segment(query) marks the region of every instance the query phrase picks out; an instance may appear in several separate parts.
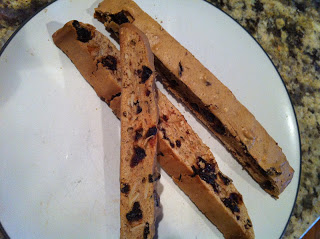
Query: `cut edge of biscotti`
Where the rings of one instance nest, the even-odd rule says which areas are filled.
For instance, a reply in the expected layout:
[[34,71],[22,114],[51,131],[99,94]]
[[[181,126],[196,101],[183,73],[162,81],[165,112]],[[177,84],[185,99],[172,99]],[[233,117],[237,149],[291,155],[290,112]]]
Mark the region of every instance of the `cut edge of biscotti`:
[[[220,171],[211,152],[192,129],[181,114],[171,103],[166,96],[159,91],[160,129],[158,160],[162,166],[180,188],[195,204],[207,217],[212,223],[216,225],[226,238],[230,238],[233,235],[242,235],[242,238],[255,238],[251,221],[244,203],[238,206],[235,200],[242,197],[233,185],[231,180]],[[96,78],[89,74],[84,74],[81,72],[86,72],[91,65],[96,65],[97,61],[97,57],[92,51],[92,46],[96,46],[98,51],[102,43],[110,46],[111,51],[102,53],[101,57],[114,56],[119,65],[119,52],[113,44],[103,35],[87,24],[80,23],[81,26],[91,31],[91,34],[99,37],[94,37],[89,41],[84,43],[78,40],[76,32],[70,21],[65,26],[54,34],[55,38],[59,38],[59,44],[56,45],[68,56],[91,86],[92,85],[98,96],[101,97],[101,91],[97,87],[113,87],[112,91],[118,96],[113,98],[109,101],[106,101],[117,117],[120,118],[121,83],[115,78],[119,75],[108,67],[105,67],[107,73],[112,70],[112,74],[99,74]],[[184,137],[180,134],[179,139],[169,139],[165,132],[171,136],[170,125],[172,121],[171,114],[168,109],[178,116],[182,129],[186,128],[184,134],[192,136],[192,141],[197,142],[199,153],[181,153],[183,148],[192,149],[180,137]],[[201,171],[201,166],[205,165],[204,159],[207,164],[215,165],[215,172],[211,174],[213,178],[218,177],[218,186],[213,186],[215,182],[208,183],[200,177]],[[228,198],[232,193],[240,197],[231,196],[232,200],[224,200],[229,206],[224,205],[223,201],[215,191],[221,182],[223,189],[229,193]],[[217,208],[218,206],[227,219],[223,220],[217,214]],[[85,64],[81,61],[74,60],[80,54],[85,56]],[[103,85],[96,85],[95,81],[102,81]],[[241,213],[232,211],[237,206]],[[105,99],[109,99],[111,95],[104,95]],[[65,35],[64,31],[69,31],[68,36]],[[154,177],[150,180],[158,180],[158,177]],[[207,178],[203,173],[202,178]],[[201,194],[201,199],[196,196]],[[110,82],[115,83],[110,86]],[[241,217],[238,221],[239,214]],[[230,207],[234,207],[231,211]],[[96,73],[92,72],[93,76]]]
[[[121,189],[120,204],[120,219],[121,223],[120,234],[120,238],[154,238],[156,231],[156,219],[159,215],[160,211],[159,197],[157,193],[157,180],[150,180],[150,176],[158,175],[157,164],[157,153],[158,141],[157,126],[159,118],[158,107],[155,84],[155,72],[153,55],[147,38],[141,31],[131,24],[123,24],[119,32],[120,42],[120,51],[121,93],[120,113],[121,123],[120,178]],[[128,189],[124,192],[124,188]]]
[[[183,101],[186,105],[208,128],[226,147],[238,161],[259,184],[266,192],[276,198],[285,189],[292,179],[294,172],[281,149],[278,145],[255,118],[235,97],[229,89],[225,86],[186,49],[162,28],[164,27],[159,24],[140,8],[136,3],[131,0],[104,0],[95,10],[95,17],[104,24],[107,30],[117,35],[120,25],[124,23],[129,22],[141,29],[149,38],[150,44],[155,57],[155,63],[157,71],[163,75],[163,83],[174,95]],[[198,83],[193,80],[198,78]],[[205,94],[208,90],[209,94]]]

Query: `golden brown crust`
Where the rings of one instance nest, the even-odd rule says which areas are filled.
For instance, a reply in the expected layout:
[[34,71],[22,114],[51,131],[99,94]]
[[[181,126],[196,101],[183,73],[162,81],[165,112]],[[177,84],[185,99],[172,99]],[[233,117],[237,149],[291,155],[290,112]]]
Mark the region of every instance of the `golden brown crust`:
[[[232,183],[231,179],[222,174],[210,150],[188,124],[182,115],[161,92],[158,92],[158,102],[160,118],[159,123],[159,137],[158,160],[161,166],[173,179],[176,183],[207,217],[210,221],[216,225],[226,238],[244,238],[254,238],[254,233],[249,217],[244,203],[236,204],[240,212],[234,212],[223,204],[224,198],[230,198],[230,195],[237,195],[242,198],[241,194],[237,190]],[[199,161],[199,157],[214,166],[215,171],[211,173],[211,178],[217,177],[210,184],[200,178],[200,173],[204,179],[206,177],[201,172],[202,161]],[[115,114],[120,118],[120,97],[115,97],[109,104]],[[67,37],[68,44],[63,44],[67,48],[75,47],[79,43],[74,36],[72,41]],[[104,82],[109,81],[113,81],[113,75],[105,74],[101,80]],[[81,65],[75,64],[80,71],[85,71],[88,64]],[[117,48],[113,48],[115,54],[109,53],[114,56],[119,60],[119,54]],[[73,59],[72,51],[65,51],[70,59]],[[87,76],[86,80],[91,84],[94,78]],[[120,93],[120,82],[114,90]],[[92,57],[86,60],[94,62],[96,58]],[[217,185],[218,193],[214,191],[215,182]],[[90,51],[84,47],[80,51]],[[106,36],[103,42],[107,41]],[[95,44],[99,45],[99,41]]]
[[[225,86],[207,69],[187,50],[182,46],[171,36],[154,20],[147,14],[141,10],[137,4],[130,0],[106,0],[101,2],[95,12],[95,17],[104,23],[107,29],[117,33],[119,26],[124,21],[128,21],[138,27],[147,35],[153,52],[155,56],[155,63],[157,70],[164,74],[164,83],[177,97],[183,100],[186,104],[207,127],[219,138],[250,174],[262,187],[265,191],[276,197],[283,191],[290,182],[293,176],[294,171],[288,162],[280,147],[277,144],[250,112],[238,101],[229,89]],[[122,17],[120,20],[116,18],[120,12]]]
[[[155,222],[157,211],[156,207],[160,207],[156,190],[156,183],[152,178],[157,177],[156,162],[158,137],[157,133],[158,113],[158,109],[155,88],[155,73],[153,57],[147,38],[143,33],[131,24],[123,24],[120,29],[120,67],[122,83],[121,108],[121,151],[120,174],[121,193],[120,202],[120,217],[121,221],[120,238],[153,238],[155,234]],[[151,92],[147,95],[144,93],[147,91]]]

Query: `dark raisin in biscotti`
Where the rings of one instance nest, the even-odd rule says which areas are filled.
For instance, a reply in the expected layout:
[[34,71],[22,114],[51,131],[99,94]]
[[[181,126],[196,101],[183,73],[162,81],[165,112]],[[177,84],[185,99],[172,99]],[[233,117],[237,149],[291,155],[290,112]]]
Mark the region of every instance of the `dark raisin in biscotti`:
[[150,44],[155,57],[155,65],[158,72],[165,76],[162,81],[166,87],[188,107],[221,141],[226,146],[239,162],[260,185],[263,189],[274,197],[278,197],[290,182],[293,176],[294,171],[288,162],[280,147],[255,118],[235,97],[229,89],[224,85],[207,69],[187,50],[169,34],[153,19],[149,15],[139,8],[137,4],[130,0],[103,0],[95,10],[95,17],[105,24],[107,30],[117,34],[120,25],[125,22],[129,22],[133,24],[143,31],[149,39]]
[[[156,181],[148,179],[157,172],[156,168],[157,164],[157,145],[158,139],[157,130],[157,126],[159,118],[157,100],[155,86],[155,73],[153,56],[147,38],[141,31],[131,24],[123,24],[120,30],[120,67],[122,83],[121,108],[121,146],[120,177],[121,190],[120,203],[120,215],[121,223],[120,238],[153,238],[155,234],[155,222],[159,205],[158,196],[156,190]],[[151,93],[145,94],[146,90]]]
[[[234,186],[231,180],[221,172],[212,154],[209,149],[192,129],[183,116],[172,104],[165,95],[158,91],[158,104],[160,117],[158,128],[159,143],[158,152],[158,160],[161,166],[173,179],[176,183],[184,192],[207,217],[212,223],[216,225],[226,238],[254,238],[254,234],[251,221],[241,195]],[[99,36],[84,44],[77,39],[74,28],[70,27],[73,22],[69,22],[53,36],[61,39],[57,45],[73,61],[80,72],[86,72],[88,67],[95,64],[98,60],[95,54],[91,54],[91,45],[96,45],[99,52],[99,47],[104,48],[103,44],[110,46],[111,51],[104,53],[115,57],[116,61],[119,65],[119,52],[105,36],[81,23],[82,26],[92,30],[92,35]],[[121,83],[115,80],[117,73],[101,75],[99,81],[106,83],[100,87],[109,87],[110,82],[116,82],[113,89],[119,97],[115,97],[108,103],[119,119],[120,117],[120,103]],[[74,61],[74,59],[79,53],[87,57],[83,60],[86,64],[76,64],[83,61]],[[84,77],[91,85],[95,85],[96,78],[88,76]],[[154,181],[160,178],[155,174],[150,176],[147,180]],[[130,188],[125,184],[122,189],[123,194]],[[70,31],[68,34],[60,35],[64,28]],[[147,89],[145,92],[146,96],[150,95],[151,91]],[[94,87],[99,97],[101,91]],[[135,137],[140,138],[143,136],[138,132]],[[106,67],[106,71],[112,71],[112,70]]]

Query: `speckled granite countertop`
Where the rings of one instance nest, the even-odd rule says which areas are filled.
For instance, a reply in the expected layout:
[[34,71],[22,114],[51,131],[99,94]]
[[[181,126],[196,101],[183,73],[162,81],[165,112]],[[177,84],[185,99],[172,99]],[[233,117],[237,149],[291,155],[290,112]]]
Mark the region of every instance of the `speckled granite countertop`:
[[[300,129],[302,149],[302,170],[300,188],[294,211],[286,231],[284,238],[299,238],[302,234],[320,214],[320,0],[297,1],[280,0],[207,0],[230,15],[250,32],[266,51],[278,69],[285,83],[295,109]],[[7,40],[23,21],[40,8],[53,0],[0,0],[0,48],[4,45]],[[4,236],[0,235],[0,239]]]

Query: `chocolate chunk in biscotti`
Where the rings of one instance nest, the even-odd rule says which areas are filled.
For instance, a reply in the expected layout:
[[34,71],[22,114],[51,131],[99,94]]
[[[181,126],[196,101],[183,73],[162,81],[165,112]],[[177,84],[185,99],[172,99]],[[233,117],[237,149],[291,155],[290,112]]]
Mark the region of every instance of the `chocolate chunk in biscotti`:
[[157,128],[158,127],[154,126],[150,128],[149,128],[146,134],[146,138],[148,138],[157,134]]
[[79,22],[75,20],[74,20],[72,24],[75,29],[76,29],[77,35],[77,39],[82,42],[87,42],[92,39],[91,34],[91,32],[87,29],[84,27],[80,26]]
[[121,192],[121,193],[128,194],[130,191],[130,185],[125,183],[122,185]]
[[145,150],[142,148],[138,146],[134,147],[134,154],[131,160],[130,166],[133,167],[137,166],[143,159],[147,156]]
[[114,57],[110,55],[107,56],[101,59],[101,63],[104,64],[102,65],[113,71],[117,70],[117,59]]
[[133,206],[131,211],[126,214],[126,217],[129,222],[138,221],[142,219],[143,217],[143,215],[140,207],[140,203],[138,202],[134,202]]

